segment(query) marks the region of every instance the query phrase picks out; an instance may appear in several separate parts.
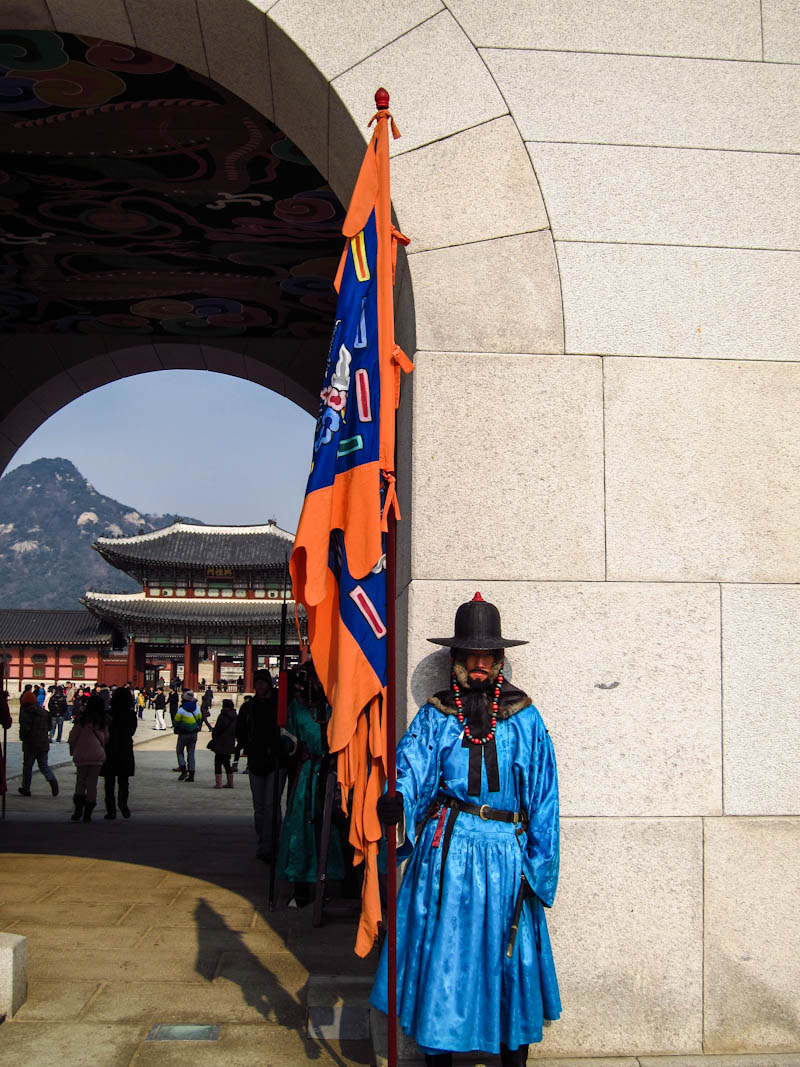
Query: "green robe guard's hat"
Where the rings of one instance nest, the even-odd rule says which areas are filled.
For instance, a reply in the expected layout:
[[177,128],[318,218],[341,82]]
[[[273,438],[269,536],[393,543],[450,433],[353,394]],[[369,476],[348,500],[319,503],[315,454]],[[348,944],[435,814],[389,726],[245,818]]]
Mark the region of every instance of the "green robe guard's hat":
[[430,642],[452,648],[470,651],[487,651],[525,644],[526,640],[502,638],[500,613],[496,606],[484,600],[480,593],[476,592],[472,600],[461,605],[457,610],[455,618],[455,632],[453,638],[428,638]]

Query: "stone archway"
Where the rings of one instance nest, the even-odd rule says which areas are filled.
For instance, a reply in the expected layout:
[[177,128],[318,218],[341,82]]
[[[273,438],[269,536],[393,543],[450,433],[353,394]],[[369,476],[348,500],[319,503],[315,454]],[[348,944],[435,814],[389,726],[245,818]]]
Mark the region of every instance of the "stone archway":
[[[427,456],[448,410],[475,381],[491,381],[497,370],[496,352],[516,355],[503,374],[522,405],[536,402],[537,391],[548,390],[553,365],[537,357],[563,353],[563,320],[558,269],[547,215],[527,152],[505,102],[475,46],[453,16],[431,1],[387,6],[369,16],[343,5],[334,13],[313,2],[266,5],[245,0],[162,5],[153,0],[104,5],[21,0],[4,14],[5,28],[54,30],[116,41],[165,55],[211,78],[274,122],[323,174],[340,201],[346,202],[360,161],[374,90],[386,82],[403,136],[393,147],[393,200],[398,221],[413,239],[397,288],[399,341],[417,360],[416,382],[405,394],[398,462],[407,521],[401,527],[401,591],[415,572],[423,578],[445,578],[468,577],[482,569],[477,536],[454,558],[435,544],[447,531],[425,529],[428,545],[422,557],[415,516],[433,511],[446,485],[458,487],[473,456],[521,446],[522,423],[513,419],[502,440],[450,440],[447,452],[438,454],[436,470],[427,469]],[[34,404],[25,388],[7,422],[0,422],[0,449],[7,456],[53,407]],[[95,376],[108,348],[72,360]],[[512,528],[497,549],[522,565]],[[579,550],[585,558],[596,555],[596,533],[587,530]],[[545,504],[560,480],[556,476],[528,501]],[[549,549],[564,542],[565,523],[549,538]],[[583,379],[577,386],[588,396],[595,384]],[[296,388],[287,394],[305,405]],[[537,534],[543,525],[534,520],[530,531]],[[454,372],[468,379],[454,386]]]

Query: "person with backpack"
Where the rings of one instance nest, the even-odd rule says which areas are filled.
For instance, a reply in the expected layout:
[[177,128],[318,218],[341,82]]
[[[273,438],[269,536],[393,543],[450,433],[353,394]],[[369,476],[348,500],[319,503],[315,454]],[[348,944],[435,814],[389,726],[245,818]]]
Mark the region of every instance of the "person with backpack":
[[194,692],[190,689],[185,689],[183,693],[183,700],[175,715],[173,727],[174,731],[178,736],[176,747],[179,775],[178,781],[194,782],[195,778],[195,751],[198,733],[202,724],[202,714],[197,705]]

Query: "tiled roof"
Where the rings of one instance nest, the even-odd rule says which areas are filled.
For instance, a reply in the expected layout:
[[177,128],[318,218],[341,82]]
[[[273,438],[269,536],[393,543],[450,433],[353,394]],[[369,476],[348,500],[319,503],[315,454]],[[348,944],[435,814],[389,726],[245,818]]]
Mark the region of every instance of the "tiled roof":
[[105,645],[111,642],[111,626],[84,610],[10,609],[0,609],[0,644],[38,644]]
[[178,522],[161,530],[130,537],[100,538],[92,545],[107,561],[122,569],[129,565],[152,563],[160,565],[184,567],[227,566],[233,568],[282,567],[285,559],[292,551],[294,535],[281,529],[273,523],[259,526],[201,526]]
[[[279,631],[281,620],[281,603],[276,601],[224,598],[179,598],[147,597],[143,594],[111,594],[87,592],[81,600],[93,614],[124,623],[162,623],[193,627],[239,626],[244,628]],[[294,603],[290,602],[288,609],[288,629],[293,632]],[[301,607],[299,614],[302,622],[305,617]]]

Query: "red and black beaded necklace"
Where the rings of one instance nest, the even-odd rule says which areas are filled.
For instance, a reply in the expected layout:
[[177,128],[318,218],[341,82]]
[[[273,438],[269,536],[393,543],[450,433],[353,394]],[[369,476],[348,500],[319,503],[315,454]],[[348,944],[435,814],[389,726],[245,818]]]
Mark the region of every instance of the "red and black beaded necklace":
[[491,709],[491,713],[489,730],[485,737],[481,738],[474,737],[470,732],[469,725],[463,712],[463,706],[460,689],[454,670],[451,670],[451,682],[459,723],[463,726],[465,738],[473,745],[485,745],[494,739],[497,722],[497,715],[499,703],[499,697],[503,682],[502,663],[494,689]]

